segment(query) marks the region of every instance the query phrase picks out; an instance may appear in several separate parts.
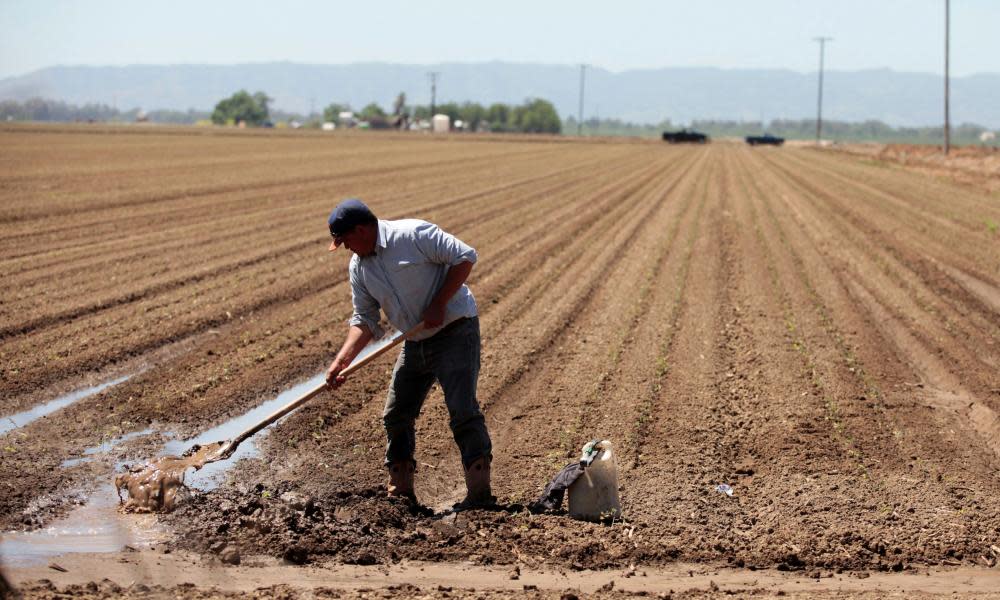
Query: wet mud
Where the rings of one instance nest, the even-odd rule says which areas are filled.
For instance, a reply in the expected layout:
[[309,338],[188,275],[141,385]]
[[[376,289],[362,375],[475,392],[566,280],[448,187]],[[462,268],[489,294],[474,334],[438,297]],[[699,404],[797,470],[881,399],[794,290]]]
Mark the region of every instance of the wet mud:
[[178,494],[184,487],[186,473],[190,469],[195,471],[204,467],[206,463],[218,460],[226,446],[222,441],[215,444],[192,447],[189,452],[179,456],[161,456],[146,464],[130,467],[114,477],[114,485],[119,497],[121,509],[126,512],[168,512],[174,509]]
[[[417,425],[417,506],[385,499],[381,413],[394,356],[381,357],[335,392],[323,393],[255,438],[256,452],[242,457],[212,486],[186,486],[185,499],[158,520],[171,529],[171,548],[209,558],[263,555],[297,564],[393,565],[411,559],[483,565],[546,565],[571,572],[688,563],[799,573],[912,572],[932,566],[995,569],[1000,556],[1000,458],[993,435],[1000,410],[1000,254],[997,198],[981,188],[874,163],[864,157],[792,147],[753,149],[725,144],[683,149],[650,143],[561,143],[500,138],[432,141],[403,136],[244,136],[121,134],[64,128],[40,132],[0,128],[10,161],[1,168],[0,260],[6,279],[0,311],[0,412],[11,415],[36,405],[37,389],[88,387],[88,376],[183,340],[182,349],[128,380],[6,433],[0,439],[0,526],[6,531],[43,527],[81,502],[122,463],[140,464],[161,452],[169,434],[188,443],[321,372],[338,348],[351,308],[345,256],[328,254],[321,220],[337,198],[360,194],[384,218],[415,216],[434,221],[476,247],[480,257],[469,281],[482,313],[483,357],[479,396],[494,442],[494,492],[506,507],[530,503],[588,439],[609,439],[616,445],[624,522],[602,525],[515,510],[451,515],[424,509],[448,506],[464,494],[462,471],[439,389],[432,390]],[[155,509],[167,505],[178,480],[139,470],[135,493]],[[61,466],[104,442],[153,428],[93,460]],[[100,145],[100,156],[78,152],[80,145]]]

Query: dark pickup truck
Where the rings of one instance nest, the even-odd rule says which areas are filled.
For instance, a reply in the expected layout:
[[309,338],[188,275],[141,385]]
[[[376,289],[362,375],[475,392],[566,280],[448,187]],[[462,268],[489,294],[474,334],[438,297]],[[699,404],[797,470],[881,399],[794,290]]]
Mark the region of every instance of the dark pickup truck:
[[780,146],[785,142],[784,138],[779,137],[768,134],[766,134],[759,136],[746,136],[745,139],[746,143],[752,146],[759,145],[769,145]]
[[683,129],[683,130],[672,132],[667,131],[662,134],[662,140],[671,143],[706,143],[709,137],[705,134],[691,130]]

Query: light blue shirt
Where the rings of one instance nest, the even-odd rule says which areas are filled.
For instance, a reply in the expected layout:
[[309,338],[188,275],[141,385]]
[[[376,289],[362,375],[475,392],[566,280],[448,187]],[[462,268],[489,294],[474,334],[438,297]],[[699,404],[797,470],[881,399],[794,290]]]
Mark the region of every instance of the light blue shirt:
[[[389,322],[400,331],[407,331],[422,321],[423,312],[441,287],[451,266],[465,262],[476,263],[477,257],[476,250],[432,223],[415,219],[390,221],[379,220],[374,256],[354,255],[350,261],[349,272],[354,313],[348,324],[366,326],[378,340],[384,333],[379,324],[379,309],[383,310]],[[462,317],[478,316],[476,301],[468,287],[464,284],[448,302],[442,327]],[[433,336],[440,328],[418,332],[410,339],[421,340]]]

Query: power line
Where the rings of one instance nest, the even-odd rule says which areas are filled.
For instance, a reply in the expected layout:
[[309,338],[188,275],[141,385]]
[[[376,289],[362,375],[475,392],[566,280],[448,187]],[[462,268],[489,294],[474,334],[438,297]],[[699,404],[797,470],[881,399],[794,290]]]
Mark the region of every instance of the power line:
[[436,85],[437,79],[441,72],[428,72],[427,74],[430,80],[431,84],[431,100],[430,109],[431,117],[433,118],[436,108]]
[[579,96],[578,129],[578,136],[582,136],[583,113],[584,97],[584,85],[586,64],[580,64],[580,87]]
[[816,123],[816,143],[819,144],[821,140],[822,120],[823,79],[824,75],[824,65],[825,43],[834,39],[830,37],[819,36],[813,39],[820,44],[819,72],[818,83],[817,116]]
[[944,153],[947,155],[950,149],[950,109],[949,105],[950,87],[949,61],[950,47],[950,0],[945,0],[945,45],[944,96]]

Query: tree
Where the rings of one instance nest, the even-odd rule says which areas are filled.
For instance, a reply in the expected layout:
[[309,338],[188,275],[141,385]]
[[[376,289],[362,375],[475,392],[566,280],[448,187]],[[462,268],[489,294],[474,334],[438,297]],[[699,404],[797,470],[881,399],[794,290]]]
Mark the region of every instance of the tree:
[[324,121],[337,123],[338,125],[342,124],[339,121],[339,116],[341,112],[351,112],[351,107],[347,104],[332,103],[323,110],[323,117]]
[[251,96],[246,90],[240,90],[231,96],[219,102],[216,106],[211,117],[213,123],[218,124],[236,123],[243,122],[249,125],[258,126],[268,121],[268,104],[271,99],[262,92],[257,92]]
[[448,115],[452,123],[461,118],[459,105],[454,102],[437,104],[435,107],[436,114],[443,114]]
[[533,99],[515,109],[515,123],[519,131],[530,133],[561,133],[562,123],[554,106],[550,102],[540,99]]
[[414,119],[423,120],[427,120],[431,118],[430,107],[426,105],[419,105],[412,108],[412,115]]
[[377,119],[385,120],[386,115],[385,111],[376,103],[372,102],[361,109],[359,116],[362,120],[369,121]]
[[472,132],[477,130],[481,121],[485,118],[486,113],[486,109],[478,103],[470,102],[464,102],[459,109],[459,116],[465,123],[465,127]]
[[511,107],[502,103],[494,103],[487,109],[485,118],[490,124],[490,130],[496,132],[510,131],[510,127]]
[[362,121],[367,123],[367,127],[374,129],[385,129],[393,126],[393,123],[389,121],[385,112],[377,103],[372,102],[360,110],[359,116]]

